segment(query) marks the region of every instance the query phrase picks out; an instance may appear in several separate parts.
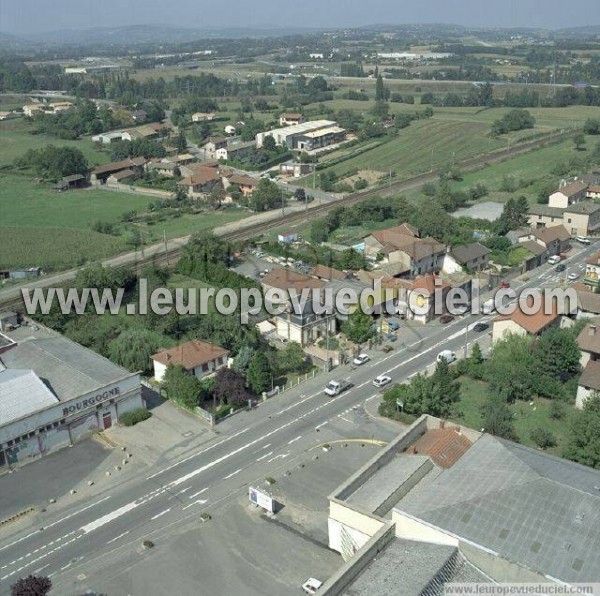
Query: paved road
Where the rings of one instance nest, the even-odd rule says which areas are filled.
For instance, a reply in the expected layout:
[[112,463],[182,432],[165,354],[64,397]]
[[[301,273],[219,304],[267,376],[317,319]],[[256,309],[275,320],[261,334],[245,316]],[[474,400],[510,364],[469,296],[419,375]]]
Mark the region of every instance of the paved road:
[[[123,554],[139,547],[143,538],[158,540],[196,522],[201,511],[215,511],[239,496],[251,484],[283,469],[307,449],[327,440],[327,424],[362,404],[371,404],[380,397],[371,380],[379,374],[388,373],[397,382],[411,377],[434,363],[437,354],[444,349],[455,351],[460,357],[467,338],[467,328],[481,320],[491,320],[490,316],[473,315],[458,318],[446,326],[437,324],[415,327],[399,341],[394,351],[388,354],[373,350],[371,362],[359,367],[346,365],[327,375],[321,375],[301,386],[267,402],[255,410],[232,418],[226,433],[219,436],[210,444],[175,461],[167,461],[146,473],[132,477],[119,486],[98,494],[91,501],[68,507],[50,506],[27,527],[11,531],[10,525],[3,531],[0,540],[0,594],[7,593],[10,583],[17,578],[33,572],[51,575],[59,590],[85,579],[86,569],[110,566],[117,563]],[[556,272],[547,265],[532,273],[527,283],[514,283],[513,287],[519,289],[555,283]],[[352,389],[334,398],[327,398],[322,391],[323,384],[330,378],[349,379],[355,385]],[[569,270],[581,270],[584,259],[596,249],[592,245],[568,260]],[[468,335],[469,342],[477,340],[489,347],[489,337],[470,331]]]

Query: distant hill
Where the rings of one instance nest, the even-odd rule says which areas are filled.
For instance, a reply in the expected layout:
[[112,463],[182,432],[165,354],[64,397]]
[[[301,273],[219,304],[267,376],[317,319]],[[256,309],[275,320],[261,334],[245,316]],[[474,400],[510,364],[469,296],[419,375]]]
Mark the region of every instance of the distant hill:
[[600,24],[596,25],[590,25],[579,27],[565,28],[554,31],[555,34],[564,35],[570,35],[574,36],[581,35],[589,37],[590,36],[600,36]]

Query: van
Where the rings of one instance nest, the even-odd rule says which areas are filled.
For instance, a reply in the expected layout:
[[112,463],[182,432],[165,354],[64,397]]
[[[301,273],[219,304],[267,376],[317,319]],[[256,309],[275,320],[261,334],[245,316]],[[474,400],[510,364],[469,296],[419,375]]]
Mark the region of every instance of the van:
[[455,353],[449,350],[444,350],[438,354],[436,358],[437,362],[442,362],[440,361],[444,360],[449,364],[453,363],[457,359]]
[[555,256],[551,256],[548,260],[548,264],[552,265],[556,265],[557,264],[561,261],[561,257],[558,255],[553,255]]
[[576,239],[576,241],[582,244],[588,245],[591,244],[590,239],[586,236],[577,236]]

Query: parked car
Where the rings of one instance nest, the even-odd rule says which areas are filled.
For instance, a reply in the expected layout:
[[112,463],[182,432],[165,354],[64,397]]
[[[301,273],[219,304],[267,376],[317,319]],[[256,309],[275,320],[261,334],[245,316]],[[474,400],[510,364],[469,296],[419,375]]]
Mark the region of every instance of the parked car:
[[573,272],[568,274],[568,279],[572,281],[577,280],[579,276],[579,274],[575,272]]
[[591,242],[590,240],[587,236],[579,235],[574,239],[578,242],[582,244],[588,245],[592,243]]
[[324,583],[315,578],[311,577],[312,578],[307,579],[302,586],[303,591],[308,594],[312,595],[316,594],[323,584]]
[[489,329],[489,324],[481,322],[474,325],[473,330],[476,332],[483,332]]
[[507,281],[505,280],[501,281],[501,282],[499,287],[502,289],[506,289],[510,288],[510,283]]
[[558,272],[563,272],[566,270],[566,266],[564,263],[560,263],[555,267],[555,271]]
[[559,255],[553,255],[548,259],[548,263],[551,265],[555,265],[561,262],[561,256]]
[[386,374],[382,374],[377,377],[373,380],[373,385],[376,387],[380,388],[390,383],[391,381],[392,380],[390,376]]
[[442,315],[439,320],[441,324],[447,324],[454,320],[454,316],[449,314],[445,314],[447,315]]
[[440,361],[444,360],[449,364],[453,363],[457,358],[455,353],[449,350],[444,350],[437,355],[437,362],[442,362]]
[[358,355],[358,356],[354,358],[353,363],[358,366],[362,365],[369,361],[370,357],[366,354],[363,353]]

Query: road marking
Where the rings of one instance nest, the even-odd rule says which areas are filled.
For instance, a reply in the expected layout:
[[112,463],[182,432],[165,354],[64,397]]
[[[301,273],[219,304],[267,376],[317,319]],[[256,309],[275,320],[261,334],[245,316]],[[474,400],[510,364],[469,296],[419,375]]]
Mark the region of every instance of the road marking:
[[114,520],[132,510],[136,508],[140,503],[131,502],[103,516],[92,522],[81,527],[80,530],[86,534],[93,531]]
[[350,424],[352,424],[354,423],[343,416],[340,416],[338,417]]
[[257,459],[256,461],[259,462],[264,459],[272,455],[273,451],[271,451],[258,458]]
[[284,459],[290,455],[289,453],[284,453],[286,454],[279,454],[276,456],[270,459],[267,463],[270,463],[276,460],[280,459]]
[[321,423],[315,427],[315,430],[317,430],[321,428],[327,424],[328,424],[328,421],[324,421],[326,422]]
[[102,503],[111,498],[110,495],[106,497],[75,512],[64,517],[57,521],[45,526],[44,529],[50,528],[87,510],[101,503]]
[[198,504],[202,505],[209,501],[201,499],[200,499],[198,499],[192,503],[182,508],[182,510],[185,510],[193,506]]
[[208,490],[208,487],[206,487],[204,488],[198,492],[194,494],[189,496],[190,499],[194,498],[202,494]]
[[40,532],[37,530],[15,541],[0,548],[0,551],[15,545]]
[[223,479],[226,480],[230,478],[231,478],[236,475],[243,470],[241,468],[237,470],[224,477]]
[[193,487],[187,487],[183,489],[177,494],[183,494],[191,489]]
[[150,518],[151,522],[153,520],[155,520],[170,512],[171,510],[171,508],[169,508],[161,512]]
[[47,564],[42,567],[35,570],[34,569],[34,574],[39,574],[40,572],[50,566]]
[[107,544],[110,544],[129,534],[130,531],[126,531],[112,539],[107,542]]
[[289,441],[287,444],[290,445],[299,440],[303,437],[301,436],[299,436]]
[[72,563],[68,563],[68,564],[62,567],[61,567],[60,571],[64,571],[70,567]]

